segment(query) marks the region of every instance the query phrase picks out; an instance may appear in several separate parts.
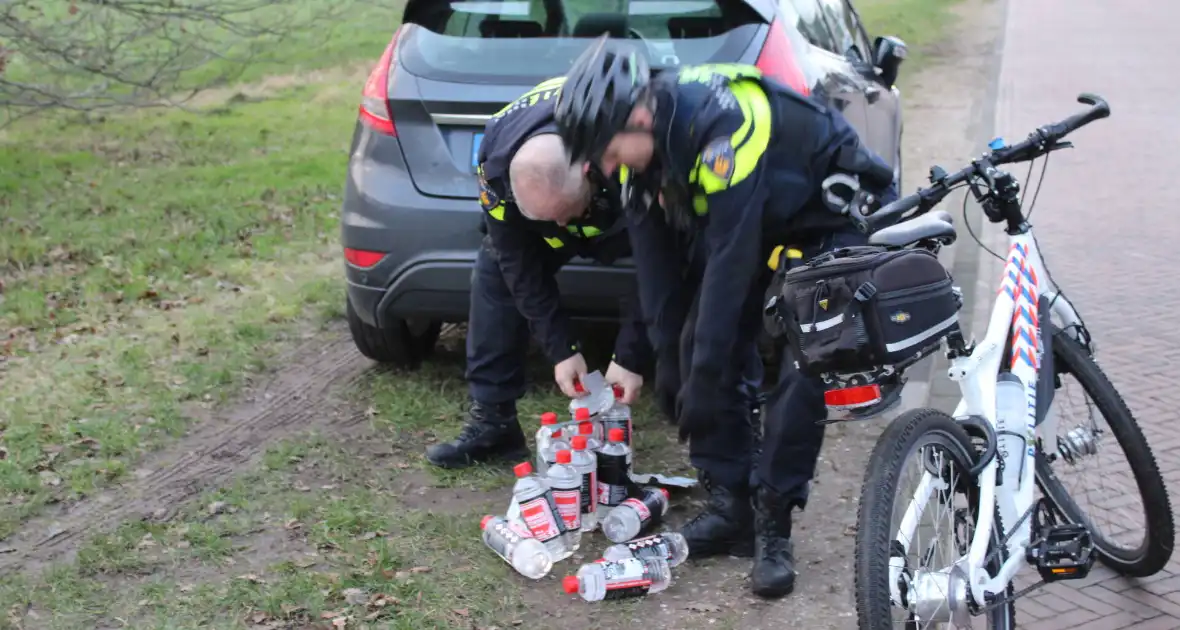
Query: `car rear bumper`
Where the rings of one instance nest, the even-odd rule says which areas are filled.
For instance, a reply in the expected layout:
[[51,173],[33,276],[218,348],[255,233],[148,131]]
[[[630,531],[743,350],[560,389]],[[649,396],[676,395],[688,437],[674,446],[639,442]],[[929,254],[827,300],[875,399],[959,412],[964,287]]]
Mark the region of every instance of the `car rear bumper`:
[[[470,302],[470,286],[476,253],[472,250],[466,260],[423,259],[406,266],[383,287],[368,286],[349,281],[347,285],[348,297],[360,318],[368,324],[381,327],[391,319],[435,319],[450,322],[467,321]],[[620,301],[628,299],[634,290],[634,269],[619,264],[608,266],[571,260],[557,275],[562,306],[573,318],[583,320],[610,320],[618,318]]]
[[[401,160],[396,139],[376,136],[359,125],[346,179],[341,218],[341,244],[346,248],[387,253],[374,267],[362,268],[344,262],[348,297],[361,320],[370,325],[381,326],[391,318],[427,318],[453,322],[467,321],[471,275],[483,237],[480,228],[482,217],[477,200],[423,195],[414,185]],[[563,305],[574,319],[612,319],[617,317],[619,301],[634,291],[634,273],[628,258],[609,267],[578,258],[563,267],[557,277]]]

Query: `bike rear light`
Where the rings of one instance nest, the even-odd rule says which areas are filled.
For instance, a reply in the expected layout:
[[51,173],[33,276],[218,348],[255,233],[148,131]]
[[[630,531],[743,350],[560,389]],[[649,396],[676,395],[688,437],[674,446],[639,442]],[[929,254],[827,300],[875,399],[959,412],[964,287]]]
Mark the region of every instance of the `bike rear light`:
[[881,390],[879,385],[874,384],[841,389],[829,390],[824,393],[826,407],[838,409],[853,409],[876,404],[882,400]]

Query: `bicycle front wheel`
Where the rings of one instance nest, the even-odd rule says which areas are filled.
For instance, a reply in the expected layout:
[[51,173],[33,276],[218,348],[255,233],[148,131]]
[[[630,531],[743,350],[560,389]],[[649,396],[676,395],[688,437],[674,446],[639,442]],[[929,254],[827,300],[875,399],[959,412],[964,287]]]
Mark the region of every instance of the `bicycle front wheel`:
[[[934,409],[916,409],[897,416],[880,436],[868,464],[860,499],[855,554],[855,591],[859,630],[951,628],[957,629],[1010,630],[1014,629],[1014,604],[1009,600],[987,609],[970,603],[965,576],[955,563],[968,552],[979,510],[976,487],[968,469],[977,460],[970,436],[951,416]],[[997,515],[988,554],[988,570],[994,573],[1007,555],[1000,538],[1001,525]],[[1003,595],[1012,595],[1011,585]]]
[[1072,521],[1087,525],[1099,558],[1104,564],[1120,574],[1137,577],[1151,576],[1164,568],[1171,558],[1175,537],[1173,515],[1164,480],[1144,434],[1117,390],[1082,346],[1065,332],[1056,330],[1052,341],[1057,385],[1050,413],[1056,415],[1057,453],[1037,452],[1036,475],[1043,494]]

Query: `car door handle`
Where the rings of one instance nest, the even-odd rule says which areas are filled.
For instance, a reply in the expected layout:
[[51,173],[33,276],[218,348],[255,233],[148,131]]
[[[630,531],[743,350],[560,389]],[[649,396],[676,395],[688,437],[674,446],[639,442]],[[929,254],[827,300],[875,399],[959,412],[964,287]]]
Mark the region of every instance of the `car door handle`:
[[881,96],[882,90],[880,87],[869,85],[865,90],[865,94],[868,101],[871,104],[875,103]]

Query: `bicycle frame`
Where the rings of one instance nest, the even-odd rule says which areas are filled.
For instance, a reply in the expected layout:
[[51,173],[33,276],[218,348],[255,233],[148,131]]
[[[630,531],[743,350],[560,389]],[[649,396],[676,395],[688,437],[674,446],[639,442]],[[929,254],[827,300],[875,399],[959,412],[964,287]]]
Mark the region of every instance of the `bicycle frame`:
[[[998,456],[987,465],[976,479],[979,490],[977,521],[968,553],[953,564],[965,574],[972,598],[979,605],[985,604],[984,593],[1003,594],[1014,577],[1027,563],[1025,551],[1030,542],[1032,519],[1028,517],[1034,503],[1037,437],[1043,437],[1043,448],[1048,452],[1056,452],[1056,419],[1051,412],[1037,424],[1037,397],[1038,377],[1044,348],[1040,335],[1040,318],[1047,315],[1075,335],[1070,325],[1081,323],[1076,311],[1052,282],[1030,227],[1027,232],[1010,235],[1008,254],[985,336],[970,354],[952,360],[947,376],[960,384],[962,399],[952,415],[957,418],[972,416],[984,419],[998,432],[1005,429],[1026,436],[1027,449],[1016,462],[1010,453],[1006,466],[1022,465],[1018,487],[997,485]],[[1004,366],[1024,383],[1028,406],[1022,427],[998,427],[996,412],[997,378],[1006,355],[1010,358],[1009,365]],[[935,490],[945,482],[926,471],[903,517],[896,539],[908,552],[924,510]],[[993,576],[985,566],[993,529],[999,527],[1000,538],[1008,536],[1008,558]],[[902,567],[900,562],[891,561],[891,590],[895,591]],[[1051,307],[1050,313],[1039,313],[1040,296],[1046,296]],[[996,523],[994,516],[998,510],[1003,523]]]

